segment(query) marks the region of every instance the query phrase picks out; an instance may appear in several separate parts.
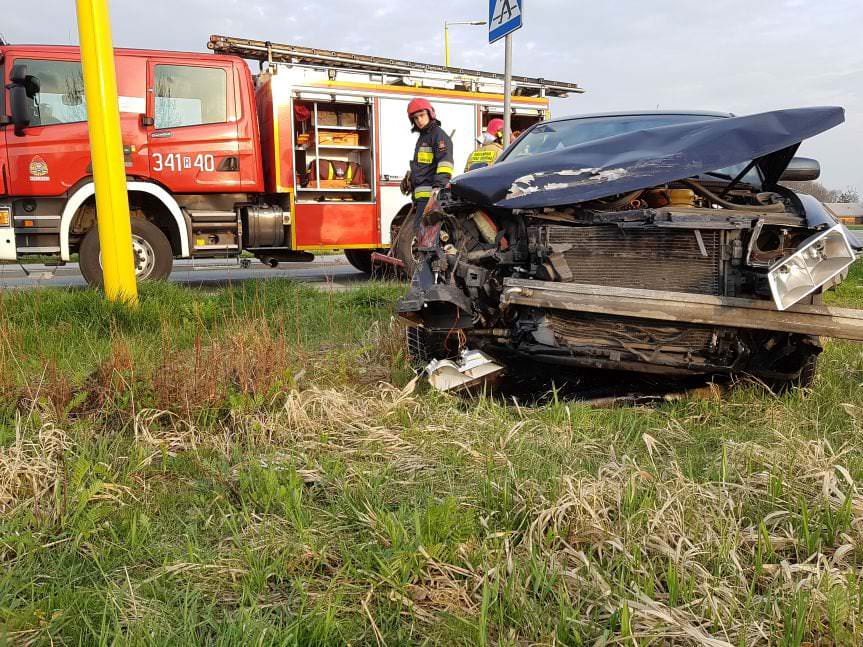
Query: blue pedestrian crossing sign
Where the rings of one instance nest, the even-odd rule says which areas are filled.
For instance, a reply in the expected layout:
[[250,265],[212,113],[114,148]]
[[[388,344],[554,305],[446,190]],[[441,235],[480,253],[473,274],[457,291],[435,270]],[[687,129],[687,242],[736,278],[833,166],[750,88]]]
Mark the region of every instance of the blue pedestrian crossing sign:
[[522,0],[489,0],[489,44],[493,43],[523,26],[522,9]]

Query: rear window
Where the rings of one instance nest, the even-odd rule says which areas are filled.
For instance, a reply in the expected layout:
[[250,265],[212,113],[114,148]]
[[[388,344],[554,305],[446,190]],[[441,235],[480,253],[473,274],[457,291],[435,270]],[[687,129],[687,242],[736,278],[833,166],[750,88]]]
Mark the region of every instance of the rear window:
[[220,123],[227,122],[227,75],[225,69],[174,65],[157,65],[154,70],[155,94],[155,127],[159,129]]

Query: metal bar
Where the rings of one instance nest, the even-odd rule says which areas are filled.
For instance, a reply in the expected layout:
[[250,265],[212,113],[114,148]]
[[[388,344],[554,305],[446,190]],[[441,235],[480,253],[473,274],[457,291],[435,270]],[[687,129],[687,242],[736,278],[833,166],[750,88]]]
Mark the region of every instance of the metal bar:
[[19,247],[17,252],[30,253],[52,253],[61,251],[59,246],[37,246],[35,247]]
[[508,147],[511,139],[512,87],[512,33],[505,35],[505,70],[504,93],[504,138],[503,142],[504,148]]
[[778,331],[863,341],[863,311],[812,305],[798,305],[784,311],[777,311],[771,302],[737,298],[570,283],[556,283],[518,279],[504,279],[503,305],[509,304],[655,320],[728,327]]
[[[505,75],[464,68],[458,68],[335,51],[310,48],[287,44],[280,44],[216,35],[212,35],[207,47],[217,53],[235,55],[254,60],[271,60],[292,64],[315,64],[334,67],[343,66],[367,71],[396,73],[408,75],[417,72],[431,72],[447,74],[479,81],[483,79],[503,81]],[[519,86],[544,90],[550,96],[565,96],[570,93],[582,93],[586,91],[577,84],[529,77],[514,76],[513,81]]]
[[315,160],[314,160],[316,180],[316,188],[320,190],[320,176],[321,172],[320,165],[320,139],[319,134],[318,111],[318,104],[316,100],[314,104],[314,124],[313,135],[315,139]]
[[137,303],[137,287],[133,258],[131,228],[118,103],[118,97],[109,12],[107,0],[77,0],[77,12],[81,55],[88,117],[89,135],[96,200],[103,280],[105,294],[108,299]]

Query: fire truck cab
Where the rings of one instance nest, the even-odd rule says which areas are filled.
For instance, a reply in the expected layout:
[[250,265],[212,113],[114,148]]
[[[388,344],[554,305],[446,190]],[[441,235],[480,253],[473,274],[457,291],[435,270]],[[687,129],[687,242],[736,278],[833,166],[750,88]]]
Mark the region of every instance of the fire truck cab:
[[[236,258],[245,250],[266,262],[310,260],[314,251],[345,250],[351,263],[368,271],[371,252],[389,247],[395,227],[410,205],[397,188],[413,152],[414,139],[404,109],[414,95],[432,99],[445,129],[453,134],[457,168],[462,167],[485,123],[502,112],[501,80],[495,75],[385,59],[214,36],[208,46],[217,53],[205,54],[116,49],[118,93],[137,273],[140,278],[167,278],[174,258]],[[0,260],[24,260],[29,256],[55,256],[62,263],[78,253],[82,273],[91,284],[102,281],[82,71],[77,47],[8,45],[0,47],[4,110],[0,111]],[[575,85],[516,79],[514,130],[548,116],[548,97],[582,91]],[[255,78],[243,58],[261,60],[262,72]]]

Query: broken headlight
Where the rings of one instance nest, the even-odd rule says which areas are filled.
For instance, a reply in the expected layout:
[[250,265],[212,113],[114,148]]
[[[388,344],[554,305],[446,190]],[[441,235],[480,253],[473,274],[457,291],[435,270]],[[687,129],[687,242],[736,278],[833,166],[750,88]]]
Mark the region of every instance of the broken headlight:
[[836,225],[803,241],[794,253],[772,266],[768,274],[768,279],[775,304],[780,311],[789,308],[827,283],[846,269],[857,259],[841,225]]

